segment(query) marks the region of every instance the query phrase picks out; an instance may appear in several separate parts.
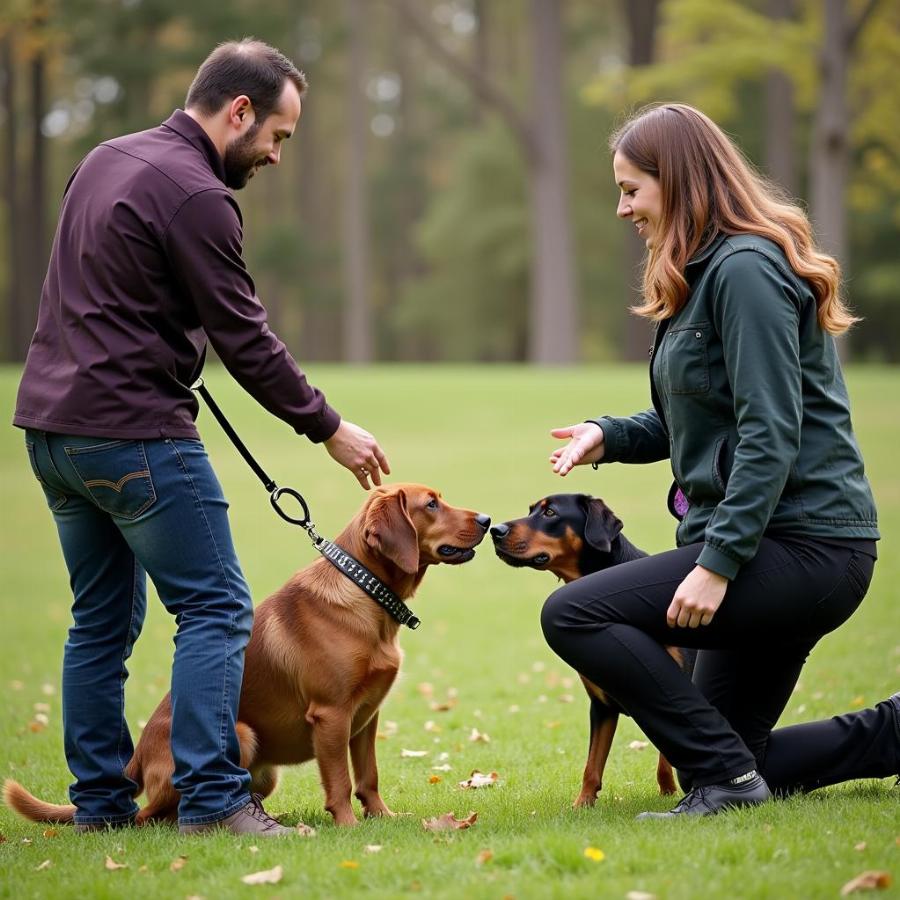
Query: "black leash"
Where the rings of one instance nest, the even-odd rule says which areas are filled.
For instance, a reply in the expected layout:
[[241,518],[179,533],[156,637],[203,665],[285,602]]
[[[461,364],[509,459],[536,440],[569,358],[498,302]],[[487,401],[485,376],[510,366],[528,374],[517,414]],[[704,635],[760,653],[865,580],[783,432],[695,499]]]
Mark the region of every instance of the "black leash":
[[[382,582],[365,566],[340,547],[318,534],[312,521],[308,504],[302,494],[290,487],[278,487],[254,458],[212,397],[201,377],[191,386],[202,398],[240,454],[260,480],[270,495],[271,504],[279,516],[289,523],[302,527],[308,534],[316,550],[381,606],[400,624],[414,630],[420,626],[420,620],[399,597]],[[280,506],[280,499],[285,495],[293,498],[301,506],[302,518],[293,517]]]

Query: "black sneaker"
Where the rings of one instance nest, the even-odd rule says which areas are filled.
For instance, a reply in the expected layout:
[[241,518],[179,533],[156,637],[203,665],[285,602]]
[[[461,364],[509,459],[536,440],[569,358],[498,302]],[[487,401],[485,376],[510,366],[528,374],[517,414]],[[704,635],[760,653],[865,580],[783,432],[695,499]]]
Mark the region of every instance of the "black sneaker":
[[[894,709],[894,724],[896,733],[897,741],[898,770],[900,768],[900,691],[891,696],[886,702],[890,703]],[[900,771],[898,771],[895,787],[900,787]]]
[[730,808],[761,804],[771,799],[772,795],[766,783],[756,770],[751,771],[721,784],[708,785],[695,788],[688,792],[672,810],[664,813],[652,812],[644,812],[635,817],[640,820],[653,819],[666,819],[678,816],[710,816]]

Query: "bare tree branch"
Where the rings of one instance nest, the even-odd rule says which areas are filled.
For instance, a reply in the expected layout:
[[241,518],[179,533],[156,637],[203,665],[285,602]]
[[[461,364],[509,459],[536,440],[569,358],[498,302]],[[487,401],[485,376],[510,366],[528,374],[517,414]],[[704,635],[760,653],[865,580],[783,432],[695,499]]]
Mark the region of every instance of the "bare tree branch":
[[489,105],[503,117],[521,145],[526,155],[531,159],[538,151],[531,125],[500,89],[487,77],[475,67],[455,54],[446,47],[424,19],[407,0],[394,0],[394,6],[410,27],[435,56],[447,69],[466,83],[476,96]]
[[848,51],[852,49],[865,25],[871,15],[879,4],[880,0],[868,0],[867,4],[860,12],[855,22],[850,23],[845,38],[846,46]]

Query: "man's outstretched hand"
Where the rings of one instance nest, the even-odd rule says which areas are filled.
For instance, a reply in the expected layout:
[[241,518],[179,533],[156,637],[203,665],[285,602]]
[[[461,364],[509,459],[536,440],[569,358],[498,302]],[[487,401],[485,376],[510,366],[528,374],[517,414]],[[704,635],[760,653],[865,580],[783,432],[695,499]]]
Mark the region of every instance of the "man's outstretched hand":
[[324,444],[332,458],[352,472],[364,489],[368,490],[371,485],[381,486],[381,474],[390,474],[390,467],[387,459],[374,436],[364,429],[350,422],[342,420],[336,432]]

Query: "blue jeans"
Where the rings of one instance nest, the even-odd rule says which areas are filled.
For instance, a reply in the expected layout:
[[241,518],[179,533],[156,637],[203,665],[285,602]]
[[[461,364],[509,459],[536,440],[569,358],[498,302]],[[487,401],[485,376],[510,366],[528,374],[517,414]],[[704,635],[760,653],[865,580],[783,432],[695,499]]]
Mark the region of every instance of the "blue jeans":
[[147,573],[167,610],[177,618],[171,688],[172,708],[171,745],[175,763],[174,786],[180,792],[179,821],[185,824],[211,822],[226,817],[248,801],[249,773],[242,767],[235,728],[246,648],[252,623],[252,602],[232,544],[225,499],[201,441],[171,439],[125,440],[71,436],[28,429],[26,443],[29,459],[55,519],[74,597],[73,620],[64,651],[62,686],[64,745],[69,767],[76,780],[69,788],[78,823],[123,823],[136,816],[136,785],[123,771],[134,751],[123,708],[126,662],[144,623]]

